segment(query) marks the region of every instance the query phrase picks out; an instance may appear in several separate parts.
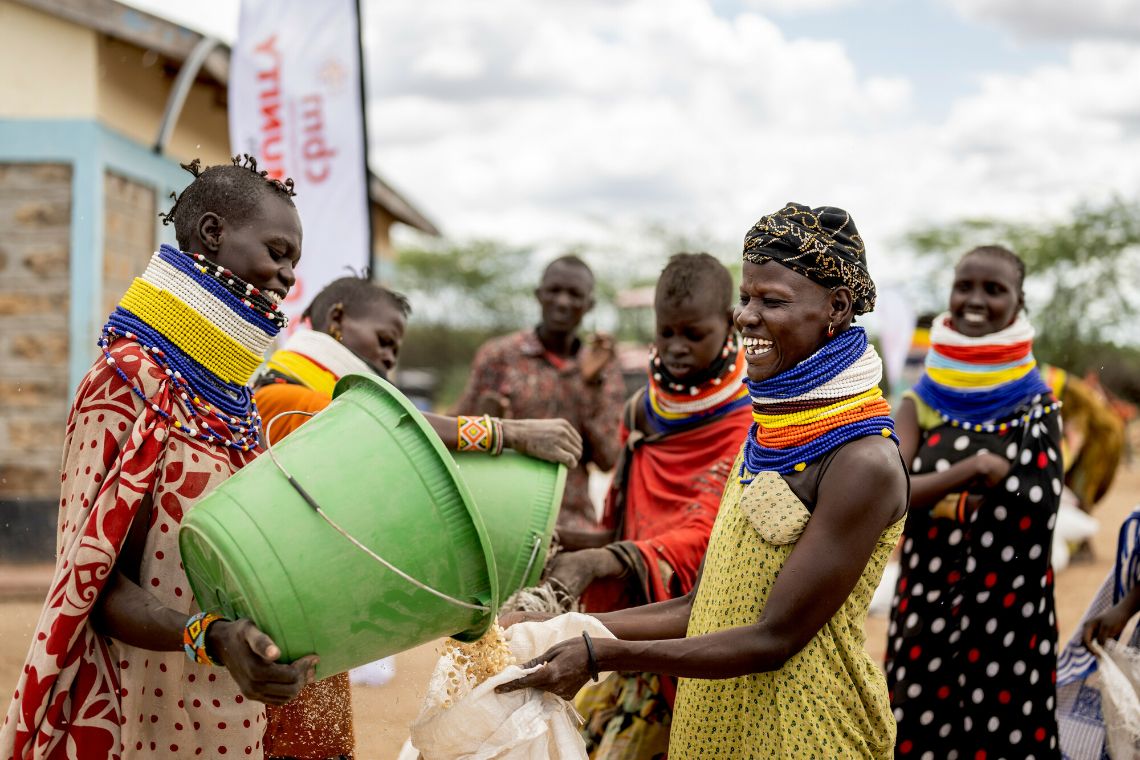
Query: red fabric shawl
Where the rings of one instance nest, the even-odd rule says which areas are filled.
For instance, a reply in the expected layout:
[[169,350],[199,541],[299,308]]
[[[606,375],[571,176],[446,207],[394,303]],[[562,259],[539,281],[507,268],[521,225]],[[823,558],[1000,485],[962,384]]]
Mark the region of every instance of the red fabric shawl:
[[[626,456],[632,456],[625,482],[620,484],[620,469],[608,495],[604,523],[611,526],[622,525],[620,540],[633,542],[643,559],[647,571],[642,581],[647,602],[662,601],[689,593],[695,583],[732,465],[752,420],[750,407],[743,407],[695,429],[650,438],[629,449],[629,428],[623,424],[621,431]],[[601,582],[592,585],[583,600],[587,610],[598,612],[624,608],[622,584]],[[624,486],[625,514],[621,516],[618,495]]]
[[[226,670],[193,664],[180,652],[144,651],[103,636],[90,625],[89,616],[114,567],[132,523],[148,492],[154,496],[149,529],[139,572],[141,585],[164,605],[190,614],[196,607],[179,559],[177,536],[182,517],[198,499],[253,458],[256,452],[241,452],[193,440],[175,429],[155,409],[162,409],[186,425],[187,421],[165,374],[136,343],[120,340],[110,348],[118,366],[151,400],[146,405],[101,357],[81,382],[69,415],[64,447],[56,569],[15,693],[0,731],[0,757],[24,760],[102,760],[140,752],[176,758],[260,751],[263,712],[260,704],[244,699]],[[220,419],[209,423],[224,432]]]

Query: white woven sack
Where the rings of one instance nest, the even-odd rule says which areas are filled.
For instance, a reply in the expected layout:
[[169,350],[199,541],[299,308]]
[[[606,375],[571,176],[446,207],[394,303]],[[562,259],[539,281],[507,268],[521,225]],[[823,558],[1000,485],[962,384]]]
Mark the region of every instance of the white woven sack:
[[[433,672],[420,714],[412,724],[410,743],[424,760],[586,760],[585,744],[577,729],[580,719],[571,704],[554,695],[532,688],[497,695],[494,688],[534,671],[512,666],[471,690],[460,683],[460,690],[446,707],[448,678],[453,665],[450,655],[443,655]],[[541,654],[560,641],[580,637],[585,630],[594,638],[613,638],[612,634],[594,618],[577,613],[568,613],[542,623],[520,623],[506,630],[504,637],[516,662],[525,662]]]
[[1109,756],[1115,760],[1140,758],[1140,651],[1114,640],[1107,640],[1103,647],[1093,641],[1090,649],[1098,659],[1098,667],[1095,676],[1097,685],[1101,693],[1101,704],[1105,723]]

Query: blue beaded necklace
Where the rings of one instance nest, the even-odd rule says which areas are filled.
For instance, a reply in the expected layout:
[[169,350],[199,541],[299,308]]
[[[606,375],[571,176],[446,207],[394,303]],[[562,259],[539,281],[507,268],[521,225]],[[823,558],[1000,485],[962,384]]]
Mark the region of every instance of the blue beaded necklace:
[[[167,336],[120,304],[109,317],[98,342],[106,362],[142,401],[175,427],[200,440],[243,451],[259,448],[261,419],[249,387],[243,383],[226,382],[193,359]],[[201,261],[170,246],[164,246],[151,258],[172,265],[195,285],[179,295],[179,300],[212,299],[211,308],[222,307],[260,330],[266,342],[276,336],[286,320],[276,307],[254,288],[232,274],[200,257]],[[117,364],[110,347],[120,339],[137,343],[166,374],[175,391],[174,395],[189,421],[185,425],[149,399]],[[201,304],[184,301],[208,325]],[[158,279],[149,268],[140,280]]]
[[[825,407],[846,396],[853,396],[876,388],[881,375],[881,363],[863,328],[853,327],[841,333],[810,357],[784,372],[761,382],[744,380],[753,398],[769,399],[800,400],[808,407]],[[770,471],[786,474],[805,469],[807,464],[849,441],[863,437],[880,435],[891,439],[898,444],[893,421],[888,415],[877,415],[825,430],[807,443],[786,448],[773,448],[762,445],[758,439],[759,426],[756,422],[751,426],[745,443],[740,474],[742,484],[750,483],[753,477],[749,474]],[[826,384],[839,389],[834,396],[811,394]],[[868,374],[865,370],[869,364],[878,371]],[[850,382],[844,383],[845,372]]]
[[828,342],[811,356],[784,372],[761,382],[745,381],[752,395],[785,399],[795,398],[833,379],[851,366],[862,356],[868,345],[866,333],[862,327],[853,327],[840,333]]

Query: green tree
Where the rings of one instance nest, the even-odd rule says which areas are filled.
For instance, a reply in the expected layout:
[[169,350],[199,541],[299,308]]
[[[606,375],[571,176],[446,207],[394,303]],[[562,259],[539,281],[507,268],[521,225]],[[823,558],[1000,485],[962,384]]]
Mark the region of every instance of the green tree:
[[444,409],[461,393],[475,351],[486,339],[535,324],[539,311],[533,295],[545,263],[561,254],[575,254],[586,260],[596,274],[596,308],[587,318],[582,328],[611,331],[623,325],[614,305],[619,292],[633,287],[652,286],[670,254],[680,251],[711,250],[700,239],[671,233],[666,227],[651,225],[621,241],[607,244],[569,244],[545,247],[512,245],[488,239],[462,242],[443,240],[400,250],[395,266],[384,276],[384,284],[406,294],[412,303],[413,311],[399,366],[432,370],[439,382],[434,399]]
[[489,240],[477,240],[465,243],[442,242],[436,246],[401,250],[389,284],[409,296],[414,308],[414,323],[444,324],[466,329],[509,330],[525,323],[533,310],[530,294],[535,286],[534,266],[535,250],[530,247],[512,246]]
[[1140,204],[1117,198],[1101,205],[1083,204],[1074,209],[1069,220],[1034,224],[985,218],[966,219],[949,225],[922,228],[907,235],[907,241],[917,254],[919,267],[934,272],[929,284],[935,289],[939,303],[944,305],[956,259],[974,246],[994,243],[1009,247],[1025,261],[1027,272],[1025,287],[1030,316],[1039,330],[1034,349],[1038,359],[1077,372],[1100,368],[1109,354],[1121,352],[1120,342],[1136,343],[1137,333],[1131,326],[1136,315],[1136,300],[1140,287]]

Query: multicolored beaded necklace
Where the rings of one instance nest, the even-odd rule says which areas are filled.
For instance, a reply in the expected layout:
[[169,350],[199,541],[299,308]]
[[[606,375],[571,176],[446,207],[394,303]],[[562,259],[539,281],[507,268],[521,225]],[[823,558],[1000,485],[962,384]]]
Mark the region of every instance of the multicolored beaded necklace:
[[745,362],[739,338],[733,330],[729,335],[719,356],[713,364],[687,381],[678,380],[669,373],[654,348],[651,352],[647,393],[644,401],[647,417],[653,427],[660,431],[671,431],[688,426],[698,419],[714,419],[749,404],[747,389],[742,384],[745,373]]
[[253,382],[255,387],[276,382],[299,384],[331,398],[336,382],[342,377],[349,374],[378,374],[376,370],[357,356],[341,342],[322,332],[310,329],[300,329],[287,339],[283,347],[272,354]]
[[1050,389],[1041,376],[1032,352],[1034,328],[1022,312],[1012,324],[1001,331],[977,338],[965,336],[953,329],[949,312],[935,319],[931,331],[931,347],[925,359],[926,372],[912,390],[920,399],[940,414],[945,422],[969,429],[988,432],[1001,431],[1028,421],[1032,415],[1024,408],[1048,400],[1045,413],[1052,413],[1060,404],[1052,400]]
[[853,327],[839,334],[813,355],[785,372],[761,382],[744,381],[751,395],[754,421],[744,447],[744,458],[740,474],[742,483],[750,483],[755,473],[772,470],[782,474],[803,471],[809,463],[841,445],[860,437],[880,435],[898,442],[889,406],[879,387],[882,376],[882,362],[862,327]]
[[[204,441],[246,451],[260,446],[260,419],[248,383],[275,336],[286,325],[286,316],[264,294],[223,268],[198,255],[188,254],[165,244],[152,257],[145,272],[133,282],[104,327],[99,342],[106,361],[145,403],[179,429]],[[142,347],[170,378],[176,397],[186,413],[188,424],[172,418],[128,379],[111,354],[111,344],[120,339],[132,340]]]

